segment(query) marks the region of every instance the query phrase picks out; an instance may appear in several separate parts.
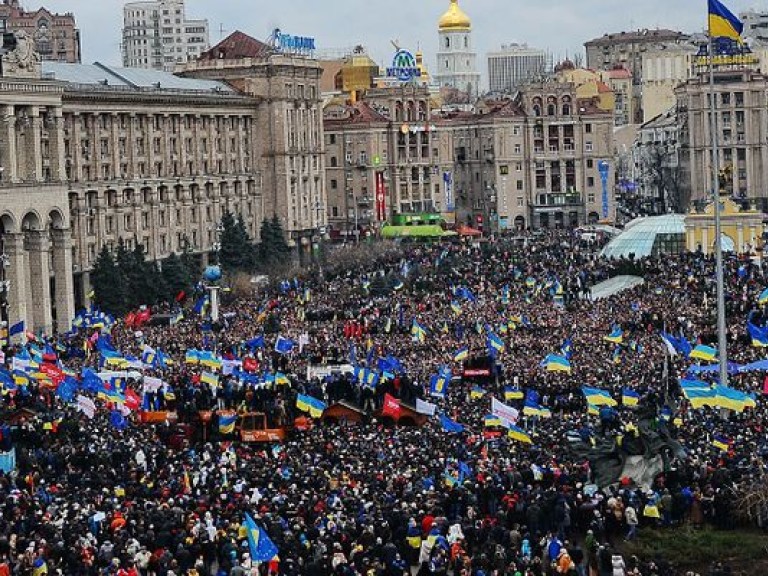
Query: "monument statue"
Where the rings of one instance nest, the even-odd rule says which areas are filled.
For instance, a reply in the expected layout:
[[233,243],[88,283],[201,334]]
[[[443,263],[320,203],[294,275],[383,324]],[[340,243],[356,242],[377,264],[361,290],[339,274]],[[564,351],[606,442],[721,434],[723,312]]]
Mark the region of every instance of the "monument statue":
[[14,32],[17,41],[16,48],[2,57],[3,71],[3,76],[15,78],[41,78],[41,61],[39,53],[36,50],[34,39],[24,29]]

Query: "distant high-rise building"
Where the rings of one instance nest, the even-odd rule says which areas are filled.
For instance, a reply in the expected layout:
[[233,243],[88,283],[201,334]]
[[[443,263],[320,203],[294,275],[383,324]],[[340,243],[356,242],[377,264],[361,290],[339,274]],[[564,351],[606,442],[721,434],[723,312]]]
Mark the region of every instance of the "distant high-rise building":
[[129,67],[171,71],[178,65],[196,59],[209,48],[209,29],[207,19],[188,20],[185,13],[184,0],[153,0],[155,1],[132,2],[124,5],[124,19],[122,53],[124,66]]
[[437,69],[433,76],[437,84],[442,87],[451,87],[466,93],[471,96],[476,96],[479,92],[480,76],[476,65],[477,56],[473,49],[471,20],[461,9],[458,4],[458,0],[451,0],[448,11],[441,17],[438,24],[439,36],[439,48],[437,54]]
[[500,51],[489,52],[487,56],[490,92],[510,92],[531,81],[541,77],[548,72],[550,67],[548,54],[539,49],[531,48],[524,44],[502,45]]
[[42,60],[75,63],[79,63],[81,59],[80,33],[76,26],[75,18],[72,13],[53,13],[42,7],[34,11],[28,12],[23,9],[18,0],[4,0],[0,6],[0,31],[26,31],[34,41],[36,50],[40,55]]

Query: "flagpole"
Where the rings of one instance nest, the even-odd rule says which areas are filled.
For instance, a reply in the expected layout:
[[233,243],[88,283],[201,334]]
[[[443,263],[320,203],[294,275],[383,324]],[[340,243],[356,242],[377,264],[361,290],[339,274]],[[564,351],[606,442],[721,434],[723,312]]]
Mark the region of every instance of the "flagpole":
[[724,386],[728,385],[727,353],[725,305],[722,244],[721,217],[721,207],[719,193],[719,146],[717,128],[718,124],[716,115],[717,111],[714,75],[714,48],[711,25],[708,25],[709,30],[709,65],[710,111],[710,128],[712,144],[712,159],[711,163],[712,173],[712,194],[714,205],[715,233],[716,278],[717,290],[717,316],[720,383]]

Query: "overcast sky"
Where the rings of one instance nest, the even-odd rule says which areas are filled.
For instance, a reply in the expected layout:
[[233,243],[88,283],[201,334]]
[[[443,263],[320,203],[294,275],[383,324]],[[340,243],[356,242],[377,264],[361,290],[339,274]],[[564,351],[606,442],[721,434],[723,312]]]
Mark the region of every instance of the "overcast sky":
[[[220,39],[220,26],[226,33],[239,29],[259,39],[266,39],[275,26],[293,35],[315,37],[318,49],[351,47],[358,44],[365,45],[379,64],[386,64],[392,53],[390,40],[398,40],[402,46],[415,50],[419,45],[425,53],[430,69],[434,68],[434,55],[437,45],[436,22],[449,5],[449,0],[385,0],[377,3],[359,0],[186,0],[188,17],[209,19],[212,45]],[[604,33],[641,28],[664,27],[690,32],[703,30],[706,22],[706,0],[460,0],[460,4],[472,19],[474,39],[480,70],[485,73],[485,52],[499,47],[502,43],[521,42],[551,51],[557,58],[583,51],[583,42]],[[84,62],[101,61],[112,64],[120,63],[120,43],[123,0],[42,0],[51,11],[74,11],[82,36]],[[750,8],[767,9],[768,0],[724,0],[735,13]],[[37,2],[21,0],[27,9],[37,8]]]

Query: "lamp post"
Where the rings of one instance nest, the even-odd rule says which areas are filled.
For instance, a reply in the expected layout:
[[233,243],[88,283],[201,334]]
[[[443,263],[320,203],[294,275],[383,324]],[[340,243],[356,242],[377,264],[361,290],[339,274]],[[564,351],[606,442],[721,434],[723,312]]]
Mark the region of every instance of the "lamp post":
[[206,281],[205,288],[209,291],[211,310],[211,323],[217,323],[219,319],[219,296],[221,273],[220,262],[219,262],[221,246],[220,238],[224,230],[223,224],[221,222],[215,227],[216,239],[212,246],[214,257],[214,264],[206,268],[203,274],[204,280]]

